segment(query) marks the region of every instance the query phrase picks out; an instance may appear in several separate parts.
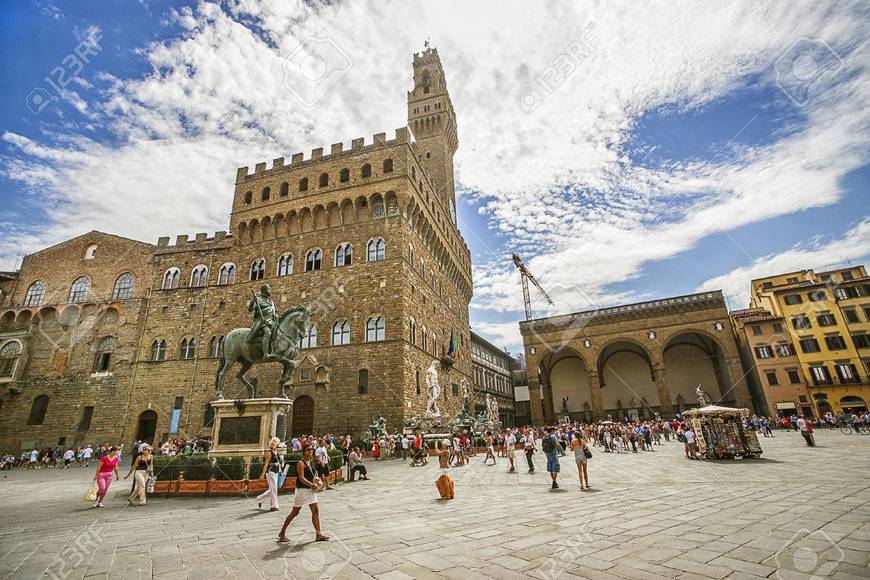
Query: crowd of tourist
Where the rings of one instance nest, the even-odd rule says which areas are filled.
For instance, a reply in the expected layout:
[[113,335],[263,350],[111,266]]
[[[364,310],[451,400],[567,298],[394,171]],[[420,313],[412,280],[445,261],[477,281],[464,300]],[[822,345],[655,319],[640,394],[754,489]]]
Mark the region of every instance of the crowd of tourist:
[[[56,446],[41,449],[37,448],[26,450],[19,455],[7,454],[0,456],[0,469],[7,470],[18,467],[28,469],[59,468],[69,468],[74,466],[89,467],[91,460],[98,460],[109,453],[110,445],[106,444],[69,447]],[[119,447],[123,450],[123,444]]]

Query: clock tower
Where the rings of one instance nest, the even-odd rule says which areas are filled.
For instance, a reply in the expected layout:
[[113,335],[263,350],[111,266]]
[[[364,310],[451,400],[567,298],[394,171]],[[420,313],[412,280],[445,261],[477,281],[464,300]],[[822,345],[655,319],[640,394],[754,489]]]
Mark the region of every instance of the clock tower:
[[446,80],[437,49],[428,47],[428,41],[423,52],[414,55],[413,63],[414,77],[414,89],[408,93],[408,124],[416,140],[417,148],[423,165],[434,180],[439,198],[449,209],[455,226],[455,191],[453,157],[458,147],[458,140],[455,114],[447,88]]

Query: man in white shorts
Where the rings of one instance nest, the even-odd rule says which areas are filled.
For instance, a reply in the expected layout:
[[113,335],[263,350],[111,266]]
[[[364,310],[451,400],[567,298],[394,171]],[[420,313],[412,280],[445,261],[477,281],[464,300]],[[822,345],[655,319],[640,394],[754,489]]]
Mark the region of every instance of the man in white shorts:
[[516,438],[513,432],[509,430],[505,438],[505,448],[507,452],[507,456],[510,462],[510,466],[509,473],[515,473],[515,466],[514,462],[515,458],[515,454]]

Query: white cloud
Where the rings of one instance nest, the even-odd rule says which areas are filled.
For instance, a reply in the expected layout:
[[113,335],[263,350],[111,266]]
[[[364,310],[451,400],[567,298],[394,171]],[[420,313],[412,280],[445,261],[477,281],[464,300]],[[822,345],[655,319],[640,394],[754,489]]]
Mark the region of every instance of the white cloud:
[[[868,51],[859,23],[866,20],[860,4],[675,2],[661,3],[608,2],[603,4],[503,2],[497,6],[467,3],[357,2],[326,4],[241,0],[223,5],[205,3],[167,15],[182,30],[178,38],[140,48],[153,70],[140,78],[122,79],[93,70],[88,81],[103,92],[97,101],[90,90],[73,101],[92,123],[110,129],[113,138],[101,143],[83,134],[3,135],[9,149],[1,161],[4,175],[22,184],[47,214],[42,225],[0,241],[0,260],[10,265],[20,248],[30,251],[93,227],[154,242],[158,236],[226,228],[236,167],[393,129],[405,123],[405,92],[411,85],[411,56],[429,36],[441,55],[459,123],[458,181],[485,204],[485,212],[510,248],[520,252],[561,305],[577,309],[642,297],[635,293],[615,293],[609,285],[641,276],[644,264],[678,255],[713,233],[839,200],[843,175],[866,163],[870,115],[862,99],[868,92]],[[824,38],[844,57],[835,83],[824,83],[801,110],[803,119],[782,126],[767,145],[744,147],[738,137],[711,162],[681,159],[650,168],[636,164],[627,154],[642,116],[655,110],[693,111],[752,85],[775,86],[774,64],[800,37]],[[284,85],[282,61],[312,37],[329,40],[322,46],[351,58],[348,73],[311,108]],[[475,301],[480,310],[516,313],[523,311],[517,276],[507,254],[475,268]],[[532,86],[545,97],[538,110],[524,115],[516,98]],[[578,39],[591,48],[567,74],[565,52],[576,53]],[[735,136],[752,115],[748,113],[728,132]],[[509,339],[508,330],[491,327],[495,339]],[[560,85],[550,91],[536,79]]]
[[759,278],[773,274],[808,269],[821,271],[865,263],[870,257],[870,218],[866,218],[845,232],[843,236],[832,240],[813,239],[798,245],[790,250],[757,258],[747,265],[705,281],[698,286],[698,291],[721,289],[730,300],[732,308],[748,308],[750,297],[750,281]]

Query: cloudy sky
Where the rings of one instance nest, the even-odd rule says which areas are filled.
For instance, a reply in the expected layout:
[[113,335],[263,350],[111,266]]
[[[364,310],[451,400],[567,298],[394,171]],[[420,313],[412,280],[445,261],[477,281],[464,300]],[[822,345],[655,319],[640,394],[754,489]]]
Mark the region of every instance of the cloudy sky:
[[2,13],[3,85],[0,89],[0,268],[13,269],[24,254],[93,228],[154,243],[159,236],[226,229],[236,167],[398,128],[404,124],[406,91],[411,87],[411,58],[427,38],[439,49],[460,126],[456,176],[461,229],[473,252],[475,284],[472,327],[497,343],[518,351],[523,295],[509,255],[516,250],[556,300],[553,308],[533,294],[535,314],[542,315],[722,288],[732,309],[747,306],[749,279],[768,273],[866,262],[870,254],[870,102],[870,49],[866,40],[870,11],[867,3],[773,2],[516,2],[309,2],[240,0],[226,3],[108,0],[104,2],[33,0],[7,5]]

